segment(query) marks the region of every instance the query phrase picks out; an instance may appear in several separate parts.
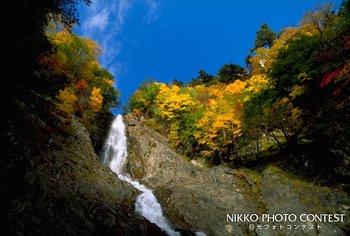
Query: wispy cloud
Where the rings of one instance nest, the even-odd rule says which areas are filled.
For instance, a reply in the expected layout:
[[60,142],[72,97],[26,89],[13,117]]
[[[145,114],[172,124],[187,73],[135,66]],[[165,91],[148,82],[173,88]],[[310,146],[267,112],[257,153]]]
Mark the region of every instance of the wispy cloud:
[[87,9],[87,16],[84,20],[82,24],[82,33],[85,35],[98,38],[104,36],[106,32],[109,35],[114,36],[119,33],[124,24],[127,15],[130,9],[133,2],[132,0],[119,0],[113,1],[99,0],[95,0],[93,6]]
[[86,15],[82,22],[81,29],[81,34],[90,38],[98,42],[102,47],[104,49],[100,59],[103,66],[108,68],[111,71],[118,73],[121,67],[121,63],[116,61],[115,57],[116,58],[119,54],[121,50],[122,44],[120,41],[116,40],[125,23],[125,20],[132,6],[134,0],[115,0],[111,1],[103,0],[95,0],[92,6],[86,9]]
[[107,9],[103,9],[103,11],[95,14],[90,17],[89,21],[86,21],[86,23],[84,25],[86,31],[90,31],[95,30],[104,31],[108,23],[109,13],[110,13]]
[[123,42],[120,40],[121,32],[134,4],[139,3],[143,4],[146,8],[146,19],[147,23],[151,23],[157,20],[159,16],[160,3],[159,0],[94,0],[92,6],[88,7],[84,15],[84,19],[81,20],[81,25],[79,30],[82,35],[90,38],[98,42],[102,46],[103,50],[100,60],[101,64],[114,74],[118,75],[127,71],[127,66],[128,62],[121,62],[118,58],[123,48]]
[[132,1],[133,0],[119,0],[119,2],[117,10],[117,23],[120,27],[124,24],[124,20],[131,7]]
[[149,23],[151,23],[158,19],[159,15],[159,0],[146,0],[146,4],[148,8],[147,17],[148,24]]

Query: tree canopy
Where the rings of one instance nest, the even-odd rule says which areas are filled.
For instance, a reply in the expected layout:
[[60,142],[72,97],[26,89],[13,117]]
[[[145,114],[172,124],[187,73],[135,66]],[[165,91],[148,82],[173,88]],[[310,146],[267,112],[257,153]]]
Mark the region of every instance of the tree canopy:
[[261,47],[269,47],[269,48],[273,45],[274,41],[276,38],[276,33],[265,23],[263,23],[260,28],[257,32],[256,34],[256,38],[254,44],[254,50]]
[[[350,54],[349,39],[350,20],[349,1],[344,1],[340,9],[335,10],[328,4],[322,5],[304,15],[297,27],[286,27],[277,34],[270,29],[265,22],[257,32],[253,48],[248,57],[249,70],[245,71],[239,64],[224,64],[217,74],[212,76],[201,70],[198,77],[187,84],[179,86],[164,84],[155,82],[139,88],[132,97],[132,101],[141,101],[137,103],[130,103],[130,111],[136,111],[156,121],[155,127],[166,136],[179,151],[193,158],[205,158],[214,162],[241,160],[251,155],[259,156],[262,151],[272,147],[277,147],[281,150],[292,146],[294,151],[298,150],[295,145],[321,144],[325,151],[321,162],[311,153],[309,161],[316,166],[322,163],[335,164],[329,150],[336,149],[347,155],[339,154],[338,161],[350,154],[345,147],[349,146],[350,134],[350,101],[348,95],[350,91],[349,66]],[[150,99],[146,94],[152,94]]]

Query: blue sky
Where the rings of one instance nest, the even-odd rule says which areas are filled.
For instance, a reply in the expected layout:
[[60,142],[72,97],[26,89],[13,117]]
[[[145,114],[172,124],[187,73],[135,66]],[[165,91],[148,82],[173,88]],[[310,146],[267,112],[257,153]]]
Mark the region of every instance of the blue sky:
[[147,78],[152,78],[160,82],[169,82],[175,79],[187,82],[198,76],[198,71],[203,69],[210,74],[215,74],[225,64],[232,63],[244,66],[244,60],[254,43],[256,32],[265,21],[276,33],[286,26],[296,26],[305,12],[316,8],[319,3],[332,2],[337,8],[340,4],[341,0],[324,1],[320,0],[248,0],[244,1],[226,0],[93,0],[93,4],[89,7],[81,6],[79,11],[80,23],[74,30],[77,34],[88,37],[98,42],[104,50],[100,58],[101,65],[108,69],[116,78],[116,86],[121,92],[122,107],[127,104],[127,100],[143,81]]

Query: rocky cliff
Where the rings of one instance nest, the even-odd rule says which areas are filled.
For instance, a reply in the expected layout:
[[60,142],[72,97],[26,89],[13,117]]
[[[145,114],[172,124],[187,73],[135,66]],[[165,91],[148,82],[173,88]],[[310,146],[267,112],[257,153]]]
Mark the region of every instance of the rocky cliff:
[[[194,165],[185,158],[178,155],[167,143],[165,139],[151,128],[142,124],[136,116],[126,115],[125,120],[127,125],[129,152],[129,161],[127,168],[132,177],[154,189],[157,197],[162,204],[166,215],[176,227],[193,231],[203,231],[208,235],[345,235],[350,232],[350,223],[349,214],[350,200],[345,192],[335,188],[319,186],[284,171],[274,166],[268,166],[259,171],[255,171],[247,169],[234,169],[226,167],[205,168]],[[281,224],[269,223],[269,228],[261,230],[255,227],[263,222],[259,221],[255,225],[244,222],[234,222],[227,220],[227,214],[268,214],[294,214],[298,216],[302,214],[345,214],[344,222],[310,222],[306,224],[297,220],[293,224],[293,229],[288,229],[288,221],[283,225],[287,228],[276,228],[272,226],[280,227]]]
[[48,102],[39,102],[42,106],[41,111],[31,109],[26,103],[10,99],[1,103],[3,109],[7,111],[7,115],[1,117],[1,146],[3,155],[0,161],[0,213],[2,227],[0,235],[159,235],[163,235],[159,228],[142,217],[134,213],[133,207],[134,199],[137,194],[134,188],[121,181],[106,167],[102,164],[94,151],[89,134],[83,126],[74,119],[70,122],[65,122]]

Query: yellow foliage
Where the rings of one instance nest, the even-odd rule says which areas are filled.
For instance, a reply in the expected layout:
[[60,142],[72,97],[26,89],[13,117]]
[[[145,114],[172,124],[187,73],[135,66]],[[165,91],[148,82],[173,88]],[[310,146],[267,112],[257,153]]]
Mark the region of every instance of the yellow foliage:
[[293,121],[294,127],[297,127],[298,128],[302,126],[303,122],[301,116],[302,118],[302,113],[304,112],[300,109],[296,107],[293,107],[291,110],[291,120]]
[[58,102],[57,100],[56,106],[58,109],[66,113],[68,117],[71,117],[74,112],[74,106],[77,100],[77,98],[73,92],[68,88],[63,89],[65,90],[60,90],[59,93],[56,98],[57,98]]
[[198,85],[194,87],[196,88],[195,89],[202,92],[206,91],[206,87],[203,85]]
[[97,58],[100,54],[102,51],[101,45],[100,47],[97,42],[93,41],[92,40],[88,38],[84,38],[84,40],[91,53]]
[[69,44],[73,43],[73,39],[71,35],[67,30],[64,30],[59,32],[54,35],[53,43],[56,45],[60,44],[71,45]]
[[242,81],[238,79],[236,80],[232,83],[228,85],[227,86],[225,89],[225,93],[230,94],[238,94],[242,93],[246,85],[246,84],[247,83]]
[[194,102],[189,94],[182,93],[180,92],[180,88],[176,85],[174,85],[170,87],[165,84],[160,84],[160,89],[158,95],[157,93],[156,102],[157,106],[159,110],[159,114],[164,118],[168,120],[171,120],[181,115],[182,112],[187,111],[192,107],[193,107],[195,103]]
[[301,95],[305,92],[305,87],[301,85],[294,85],[292,88],[292,89],[289,95],[290,95],[291,98],[294,99]]
[[177,93],[181,90],[180,89],[177,85],[175,85],[171,86],[171,88],[172,92]]
[[87,81],[90,81],[94,79],[97,72],[101,70],[101,66],[97,61],[93,60],[89,61],[84,65],[80,65],[82,66],[76,70],[80,72],[74,76],[80,77]]
[[108,79],[107,82],[108,85],[112,87],[114,86],[114,81],[112,79]]
[[55,61],[56,65],[58,63],[61,68],[60,70],[67,77],[75,82],[81,79],[88,81],[93,79],[96,73],[101,70],[101,65],[96,61],[102,49],[96,42],[91,40],[87,38],[83,38],[73,34],[63,29],[63,31],[50,35],[52,42],[56,49],[56,53],[52,56],[56,59]]
[[215,99],[214,97],[209,100],[207,109],[203,113],[201,119],[197,122],[196,126],[198,129],[194,134],[194,136],[200,145],[204,146],[204,151],[202,151],[202,155],[209,157],[213,155],[217,151],[221,151],[230,146],[234,145],[235,141],[241,134],[241,122],[240,117],[243,111],[243,104],[240,95],[245,90],[246,83],[239,80],[236,81],[226,86],[226,88],[219,91],[218,86],[212,86],[208,87],[208,91],[214,88]]
[[295,38],[297,34],[299,31],[299,29],[295,27],[287,27],[283,29],[281,34],[280,34],[278,39],[276,40],[274,44],[278,44],[276,46],[279,48],[286,44],[287,40],[292,39],[290,38]]
[[252,74],[262,74],[267,72],[268,66],[270,63],[271,58],[269,54],[269,49],[263,48],[265,47],[261,47],[257,49],[256,50],[255,55],[249,58],[249,61],[252,66]]
[[101,94],[101,89],[99,88],[93,87],[93,89],[90,96],[90,100],[89,103],[92,110],[92,111],[97,112],[99,112],[102,106],[103,102],[103,98]]
[[210,97],[218,98],[222,98],[224,94],[223,95],[224,88],[225,90],[225,85],[221,84],[218,84],[210,86],[210,88],[208,88],[208,92]]
[[101,66],[97,61],[93,60],[91,62],[90,60],[87,64],[87,69],[93,71],[93,72],[97,72],[101,70]]
[[268,79],[265,75],[253,75],[251,78],[246,81],[246,86],[245,90],[249,92],[253,92],[256,93],[260,91],[265,88],[267,88],[269,80]]
[[274,43],[271,48],[267,48],[261,47],[257,49],[256,50],[255,55],[250,58],[249,60],[252,66],[252,74],[255,75],[260,74],[264,74],[270,69],[272,64],[277,58],[279,50],[284,47],[288,47],[286,43],[288,39],[295,37],[296,34],[300,31],[298,28],[292,27],[288,27],[284,29],[283,29],[282,33],[279,36],[274,42]]

